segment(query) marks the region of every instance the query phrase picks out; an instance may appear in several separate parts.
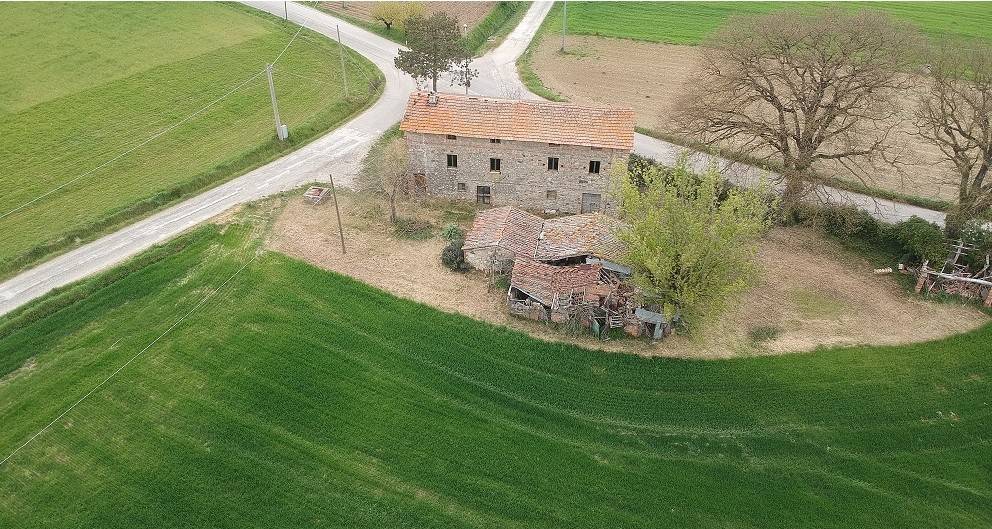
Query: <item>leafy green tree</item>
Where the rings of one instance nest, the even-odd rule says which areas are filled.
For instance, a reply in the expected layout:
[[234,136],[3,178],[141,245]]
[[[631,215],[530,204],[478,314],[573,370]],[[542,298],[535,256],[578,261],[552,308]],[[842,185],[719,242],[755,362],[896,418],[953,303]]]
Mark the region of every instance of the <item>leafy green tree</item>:
[[[395,60],[396,67],[417,79],[431,80],[433,91],[437,91],[437,83],[440,75],[458,67],[464,66],[471,58],[471,54],[465,47],[458,28],[458,20],[442,12],[436,12],[426,18],[421,15],[415,15],[406,20],[405,25],[408,50],[400,50]],[[458,76],[458,80],[463,86],[474,76],[462,74]]]
[[758,242],[771,225],[771,213],[777,204],[767,198],[771,195],[764,189],[725,189],[720,175],[713,168],[701,175],[692,174],[683,160],[672,171],[649,163],[629,168],[618,166],[615,170],[615,189],[620,203],[619,212],[624,224],[618,235],[626,245],[625,263],[633,269],[633,280],[643,291],[647,302],[660,304],[669,316],[678,313],[691,334],[702,329],[723,313],[729,302],[755,283],[758,273],[755,257]]

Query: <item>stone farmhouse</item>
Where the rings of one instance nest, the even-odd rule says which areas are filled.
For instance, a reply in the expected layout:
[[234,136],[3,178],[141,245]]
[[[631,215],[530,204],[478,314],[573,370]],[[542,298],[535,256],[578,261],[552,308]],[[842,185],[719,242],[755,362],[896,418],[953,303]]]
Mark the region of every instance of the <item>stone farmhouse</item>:
[[400,128],[405,134],[414,189],[429,195],[474,201],[485,204],[518,206],[534,210],[553,212],[584,213],[614,210],[609,194],[612,166],[617,163],[626,164],[633,147],[634,115],[631,109],[591,107],[541,101],[510,100],[460,95],[417,92],[411,95]]

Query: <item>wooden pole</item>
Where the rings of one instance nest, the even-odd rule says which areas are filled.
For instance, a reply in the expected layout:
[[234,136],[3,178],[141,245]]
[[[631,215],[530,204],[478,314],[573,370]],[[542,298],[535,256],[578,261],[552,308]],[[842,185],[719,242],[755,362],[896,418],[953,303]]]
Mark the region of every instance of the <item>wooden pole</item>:
[[345,239],[344,240],[343,228],[341,220],[339,206],[332,174],[329,173],[330,184],[334,203],[339,230],[342,254],[346,254]]
[[565,45],[567,22],[567,0],[564,0],[562,6],[563,7],[562,14],[562,31],[560,51],[565,53]]

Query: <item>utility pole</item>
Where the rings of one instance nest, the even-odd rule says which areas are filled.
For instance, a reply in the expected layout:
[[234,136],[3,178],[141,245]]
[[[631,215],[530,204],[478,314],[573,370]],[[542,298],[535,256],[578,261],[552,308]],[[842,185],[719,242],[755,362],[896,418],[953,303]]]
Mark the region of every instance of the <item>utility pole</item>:
[[332,194],[333,198],[339,230],[342,254],[346,254],[345,242],[339,208],[335,187],[333,179],[333,174],[329,172],[329,177]]
[[563,52],[565,51],[565,45],[567,22],[567,0],[564,0],[563,3],[562,29],[562,34],[560,51]]
[[339,42],[339,48],[341,64],[342,75],[344,83],[344,87],[346,98],[350,97],[347,77],[344,54],[344,48],[341,40],[340,29],[339,25],[336,25],[338,44]]
[[279,112],[272,73],[272,64],[267,64],[266,71],[271,101],[272,105],[277,136],[278,140],[286,140],[288,136],[288,131],[285,125],[282,124]]
[[287,22],[288,20],[288,1],[284,1],[284,17]]

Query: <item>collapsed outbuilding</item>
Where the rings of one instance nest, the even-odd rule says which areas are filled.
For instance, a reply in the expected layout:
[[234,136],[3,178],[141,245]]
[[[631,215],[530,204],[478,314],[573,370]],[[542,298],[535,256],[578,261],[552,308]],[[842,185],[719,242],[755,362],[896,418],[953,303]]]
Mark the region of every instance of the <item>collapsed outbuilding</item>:
[[672,322],[662,314],[641,305],[641,295],[630,281],[631,270],[619,262],[624,248],[616,233],[622,226],[617,219],[598,213],[574,215],[550,219],[545,219],[515,207],[501,207],[480,212],[466,236],[463,248],[468,264],[493,276],[508,273],[507,307],[512,314],[536,320],[565,324],[571,322],[591,329],[597,336],[610,329],[622,329],[631,336],[646,336],[657,339],[672,332]]

